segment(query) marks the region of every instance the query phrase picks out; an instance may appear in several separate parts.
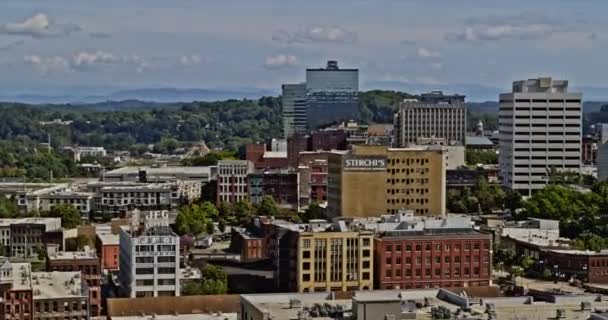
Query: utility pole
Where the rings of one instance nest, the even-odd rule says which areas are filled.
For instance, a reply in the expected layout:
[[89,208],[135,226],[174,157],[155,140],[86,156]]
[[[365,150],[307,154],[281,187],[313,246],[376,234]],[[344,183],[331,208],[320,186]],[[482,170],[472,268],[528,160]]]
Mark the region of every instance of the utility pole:
[[48,151],[50,154],[51,150],[51,137],[50,133],[47,133],[47,145]]

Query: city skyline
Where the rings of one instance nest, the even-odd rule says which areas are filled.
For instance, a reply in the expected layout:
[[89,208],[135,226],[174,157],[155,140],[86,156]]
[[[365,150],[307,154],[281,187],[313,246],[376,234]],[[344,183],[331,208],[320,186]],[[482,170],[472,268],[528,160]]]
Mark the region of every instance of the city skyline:
[[436,88],[465,94],[474,101],[496,98],[495,92],[508,92],[511,81],[543,76],[570,80],[573,87],[608,87],[600,67],[606,42],[602,35],[607,27],[600,14],[608,4],[598,1],[569,2],[539,1],[533,3],[518,1],[488,4],[478,0],[461,1],[456,4],[446,1],[417,2],[409,1],[348,1],[287,3],[272,1],[218,3],[205,1],[181,1],[173,4],[156,0],[120,2],[112,0],[99,4],[60,0],[47,3],[8,0],[3,2],[0,14],[0,73],[12,75],[1,80],[2,92],[49,94],[98,94],[127,89],[168,87],[237,90],[265,90],[279,94],[281,83],[301,82],[306,68],[322,67],[327,59],[337,59],[343,68],[359,68],[361,76],[361,89],[397,89],[415,93]]

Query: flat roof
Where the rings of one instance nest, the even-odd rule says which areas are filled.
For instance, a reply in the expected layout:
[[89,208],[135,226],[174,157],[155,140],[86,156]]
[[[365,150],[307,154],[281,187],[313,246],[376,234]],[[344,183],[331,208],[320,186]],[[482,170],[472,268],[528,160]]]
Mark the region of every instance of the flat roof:
[[81,273],[77,271],[75,272],[33,272],[31,277],[33,294],[33,300],[67,298],[78,298],[83,297]]
[[48,256],[48,260],[81,260],[96,259],[98,258],[96,252],[92,248],[87,251],[59,251],[55,253]]
[[127,166],[104,173],[104,176],[118,175],[131,174],[137,174],[141,170],[146,171],[147,175],[175,174],[203,174],[210,175],[212,166],[173,166],[161,167],[139,166]]
[[134,316],[112,316],[111,318],[114,320],[237,320],[237,313],[217,313],[215,314],[188,314],[166,315],[159,315],[155,314],[154,316],[150,315]]
[[109,234],[97,234],[97,236],[100,240],[103,246],[104,245],[119,245],[119,235]]

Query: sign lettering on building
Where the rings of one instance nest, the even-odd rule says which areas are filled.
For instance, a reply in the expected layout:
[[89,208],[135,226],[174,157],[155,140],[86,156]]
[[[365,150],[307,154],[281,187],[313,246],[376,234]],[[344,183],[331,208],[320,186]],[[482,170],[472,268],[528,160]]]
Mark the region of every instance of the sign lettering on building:
[[343,164],[344,171],[385,171],[387,167],[387,161],[386,157],[382,156],[349,156],[344,159],[344,166]]

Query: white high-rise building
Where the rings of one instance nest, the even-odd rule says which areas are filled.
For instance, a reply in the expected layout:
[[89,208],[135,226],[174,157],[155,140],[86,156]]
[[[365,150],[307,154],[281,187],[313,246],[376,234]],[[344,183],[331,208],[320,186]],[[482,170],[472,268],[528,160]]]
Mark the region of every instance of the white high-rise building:
[[306,83],[301,83],[299,84],[282,84],[282,97],[284,138],[286,139],[295,133],[302,133],[306,132],[307,111],[306,88]]
[[135,212],[130,226],[123,226],[120,231],[120,253],[119,260],[120,264],[119,278],[125,295],[132,298],[137,297],[180,296],[180,273],[179,236],[173,232],[169,225],[168,211],[154,211],[144,213],[142,218]]
[[532,191],[544,188],[549,179],[548,174],[550,170],[579,172],[581,163],[582,93],[571,93],[567,91],[568,82],[564,80],[553,80],[549,78],[540,78],[513,82],[513,92],[500,95],[499,125],[500,141],[499,157],[500,171],[504,187],[519,191],[525,195],[529,195]]

